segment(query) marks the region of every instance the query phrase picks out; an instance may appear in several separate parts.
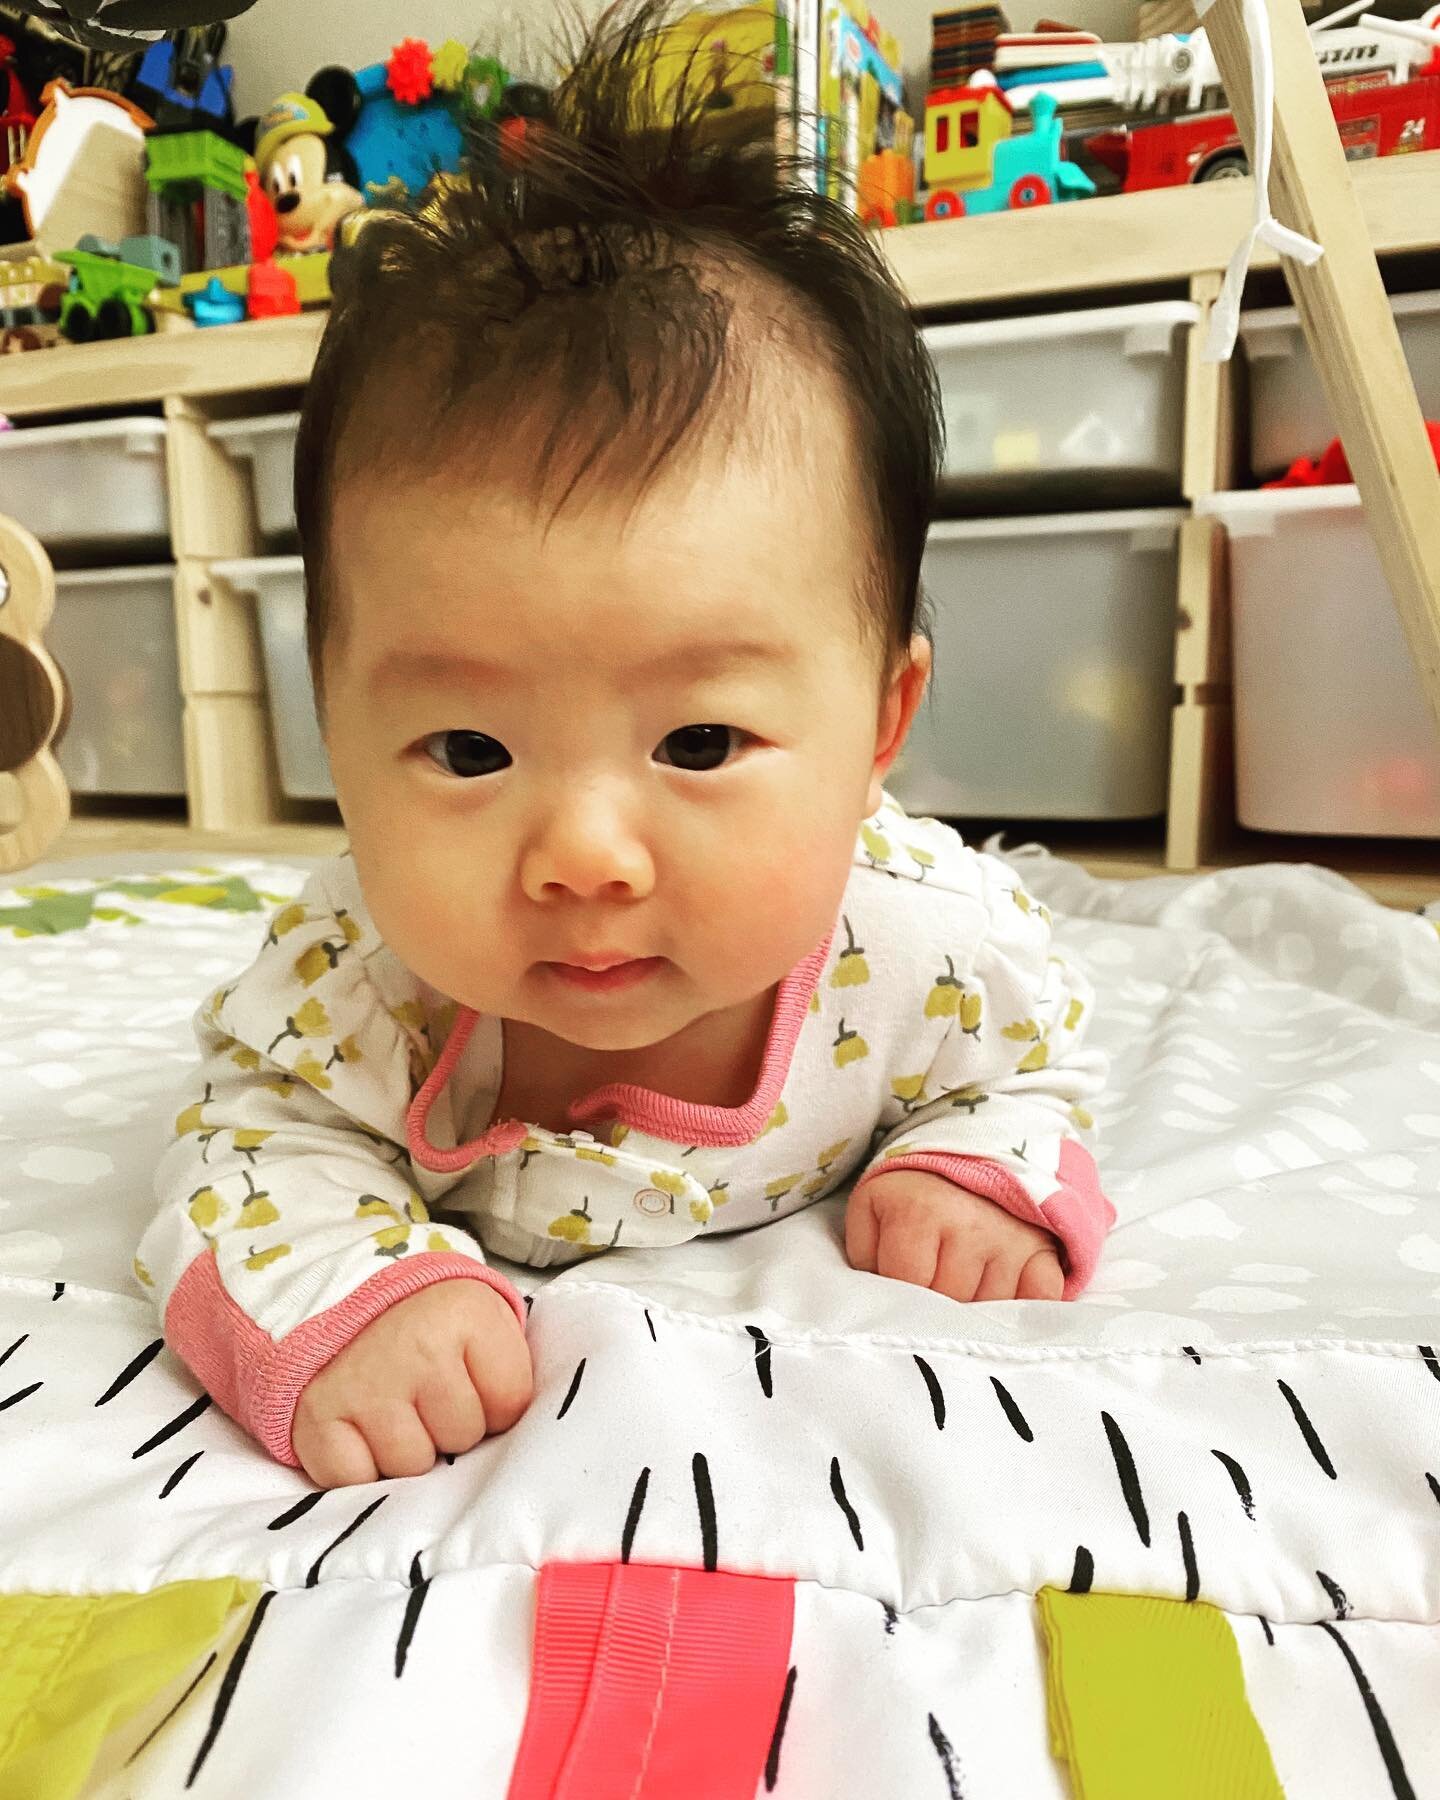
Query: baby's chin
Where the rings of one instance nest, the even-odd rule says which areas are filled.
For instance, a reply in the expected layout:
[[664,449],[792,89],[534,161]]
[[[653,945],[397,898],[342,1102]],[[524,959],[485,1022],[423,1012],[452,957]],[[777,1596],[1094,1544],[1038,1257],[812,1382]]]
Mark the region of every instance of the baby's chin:
[[609,1004],[595,1005],[528,1007],[524,1012],[505,1015],[537,1028],[575,1048],[594,1053],[621,1053],[643,1051],[666,1043],[712,1009],[704,1007],[683,1008]]

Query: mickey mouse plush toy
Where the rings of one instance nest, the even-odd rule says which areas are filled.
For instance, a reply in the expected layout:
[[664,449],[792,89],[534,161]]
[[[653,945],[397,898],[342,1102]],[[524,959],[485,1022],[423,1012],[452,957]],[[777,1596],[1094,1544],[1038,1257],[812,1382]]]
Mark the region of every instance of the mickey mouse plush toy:
[[[262,187],[275,205],[279,226],[279,249],[291,252],[330,250],[340,221],[364,206],[363,196],[357,189],[355,163],[342,142],[354,120],[353,114],[335,118],[314,92],[282,94],[255,124],[254,154]],[[324,96],[332,105],[346,106],[346,91],[338,85]]]

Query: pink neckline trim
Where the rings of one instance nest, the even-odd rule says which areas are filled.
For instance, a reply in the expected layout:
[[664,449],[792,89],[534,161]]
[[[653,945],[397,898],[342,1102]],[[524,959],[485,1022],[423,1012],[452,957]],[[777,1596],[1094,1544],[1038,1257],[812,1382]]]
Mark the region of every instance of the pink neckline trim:
[[[633,1084],[614,1083],[603,1086],[570,1106],[569,1117],[576,1125],[606,1117],[669,1142],[711,1147],[735,1147],[753,1142],[763,1130],[784,1087],[807,1011],[824,969],[834,937],[833,927],[822,943],[784,978],[778,989],[761,1068],[753,1094],[741,1106],[730,1108],[679,1100]],[[514,1149],[527,1133],[524,1123],[512,1120],[493,1123],[480,1136],[449,1151],[431,1145],[427,1133],[429,1113],[451,1076],[480,1018],[472,1008],[461,1008],[437,1063],[415,1097],[407,1116],[407,1139],[411,1157],[424,1168],[444,1174],[462,1171],[484,1156],[497,1156]]]

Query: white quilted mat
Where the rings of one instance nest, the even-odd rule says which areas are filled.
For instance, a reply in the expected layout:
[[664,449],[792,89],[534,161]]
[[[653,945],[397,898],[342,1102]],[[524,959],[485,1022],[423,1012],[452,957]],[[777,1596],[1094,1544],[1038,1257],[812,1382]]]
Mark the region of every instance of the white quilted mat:
[[[316,1756],[353,1797],[424,1777],[436,1796],[501,1792],[524,1710],[530,1571],[554,1558],[665,1560],[795,1576],[807,1598],[796,1645],[815,1672],[798,1685],[780,1796],[945,1794],[933,1720],[974,1798],[1061,1793],[1044,1751],[1041,1671],[1030,1614],[1006,1609],[1047,1583],[1208,1598],[1235,1615],[1251,1695],[1292,1797],[1401,1794],[1363,1694],[1329,1632],[1345,1620],[1414,1793],[1440,1790],[1440,1710],[1433,1706],[1440,1599],[1440,932],[1314,870],[1276,868],[1130,884],[1095,882],[1067,864],[1025,856],[1023,871],[1097,981],[1097,1035],[1115,1060],[1100,1118],[1102,1173],[1121,1213],[1092,1292],[1075,1304],[963,1307],[846,1268],[836,1201],[757,1233],[665,1251],[619,1253],[528,1287],[540,1391],[518,1430],[421,1479],[317,1496],[225,1421],[166,1352],[129,1263],[150,1204],[148,1175],[185,1091],[190,1014],[205,990],[251,955],[263,917],[205,902],[205,889],[293,894],[304,871],[237,859],[183,879],[189,898],[164,897],[152,871],[122,887],[56,880],[69,902],[0,892],[0,1588],[17,1591],[136,1589],[183,1576],[244,1574],[278,1589],[225,1741],[189,1792],[316,1795]],[[114,1795],[184,1793],[210,1714],[205,1707],[161,1736]],[[410,1665],[487,1693],[483,1722],[391,1666],[410,1595],[433,1581]],[[19,937],[8,925],[68,908],[72,929]],[[343,1616],[346,1652],[327,1677],[320,1669]],[[1016,1731],[1034,1744],[1007,1766]],[[1323,1703],[1334,1741],[1312,1731]]]

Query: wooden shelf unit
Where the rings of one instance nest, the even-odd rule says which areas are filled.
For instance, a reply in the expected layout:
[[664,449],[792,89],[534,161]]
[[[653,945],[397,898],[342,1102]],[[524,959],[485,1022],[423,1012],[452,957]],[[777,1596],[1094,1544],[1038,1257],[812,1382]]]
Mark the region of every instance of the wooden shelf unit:
[[[1186,503],[1234,484],[1239,466],[1235,366],[1208,364],[1200,354],[1225,267],[1252,216],[1253,184],[1231,181],[933,223],[884,233],[883,242],[892,267],[920,312],[936,318],[1053,311],[1165,292],[1188,294],[1201,313],[1187,344],[1182,489]],[[1221,868],[1254,861],[1319,861],[1339,869],[1390,904],[1414,907],[1440,896],[1440,847],[1434,843],[1273,837],[1241,829],[1235,819],[1229,601],[1224,533],[1214,520],[1191,515],[1181,528],[1170,791],[1163,852],[1149,844],[1124,853],[1051,834],[1096,873],[1130,874]],[[1350,174],[1373,247],[1380,258],[1440,257],[1440,155],[1439,151],[1350,165]],[[1261,249],[1253,261],[1258,272],[1278,267],[1274,254]]]
[[[190,827],[156,828],[166,845],[257,844],[294,824],[295,812],[279,795],[252,609],[209,576],[213,560],[262,553],[247,481],[204,434],[211,417],[272,409],[307,380],[325,318],[310,314],[203,331],[181,327],[143,339],[0,359],[0,414],[28,416],[157,404],[167,418],[178,641],[185,710]],[[1203,312],[1188,346],[1183,488],[1187,501],[1227,485],[1235,468],[1233,370],[1203,363],[1199,347],[1222,270],[1250,218],[1250,183],[1229,182],[909,227],[882,235],[882,248],[918,309],[934,317],[1053,310],[1162,292],[1192,296]],[[1234,823],[1227,595],[1222,535],[1211,521],[1192,516],[1182,527],[1170,803],[1163,843],[1141,836],[1131,850],[1060,833],[1056,843],[1098,872],[1124,875],[1222,867],[1253,860],[1324,860],[1394,904],[1415,905],[1440,893],[1440,853],[1434,845],[1295,841],[1241,832]],[[1381,257],[1440,254],[1440,151],[1353,165],[1351,173],[1372,242]],[[104,827],[93,818],[76,820],[59,853],[88,854]],[[1041,835],[1021,821],[1019,835]]]
[[[1225,181],[1089,199],[1078,203],[921,224],[882,234],[890,262],[918,308],[934,311],[1063,296],[1168,284],[1181,289],[1195,276],[1222,273],[1251,219],[1254,189],[1248,181]],[[1440,150],[1349,164],[1351,175],[1374,250],[1381,258],[1440,247]],[[1259,245],[1252,266],[1258,270],[1279,267],[1274,253]]]

